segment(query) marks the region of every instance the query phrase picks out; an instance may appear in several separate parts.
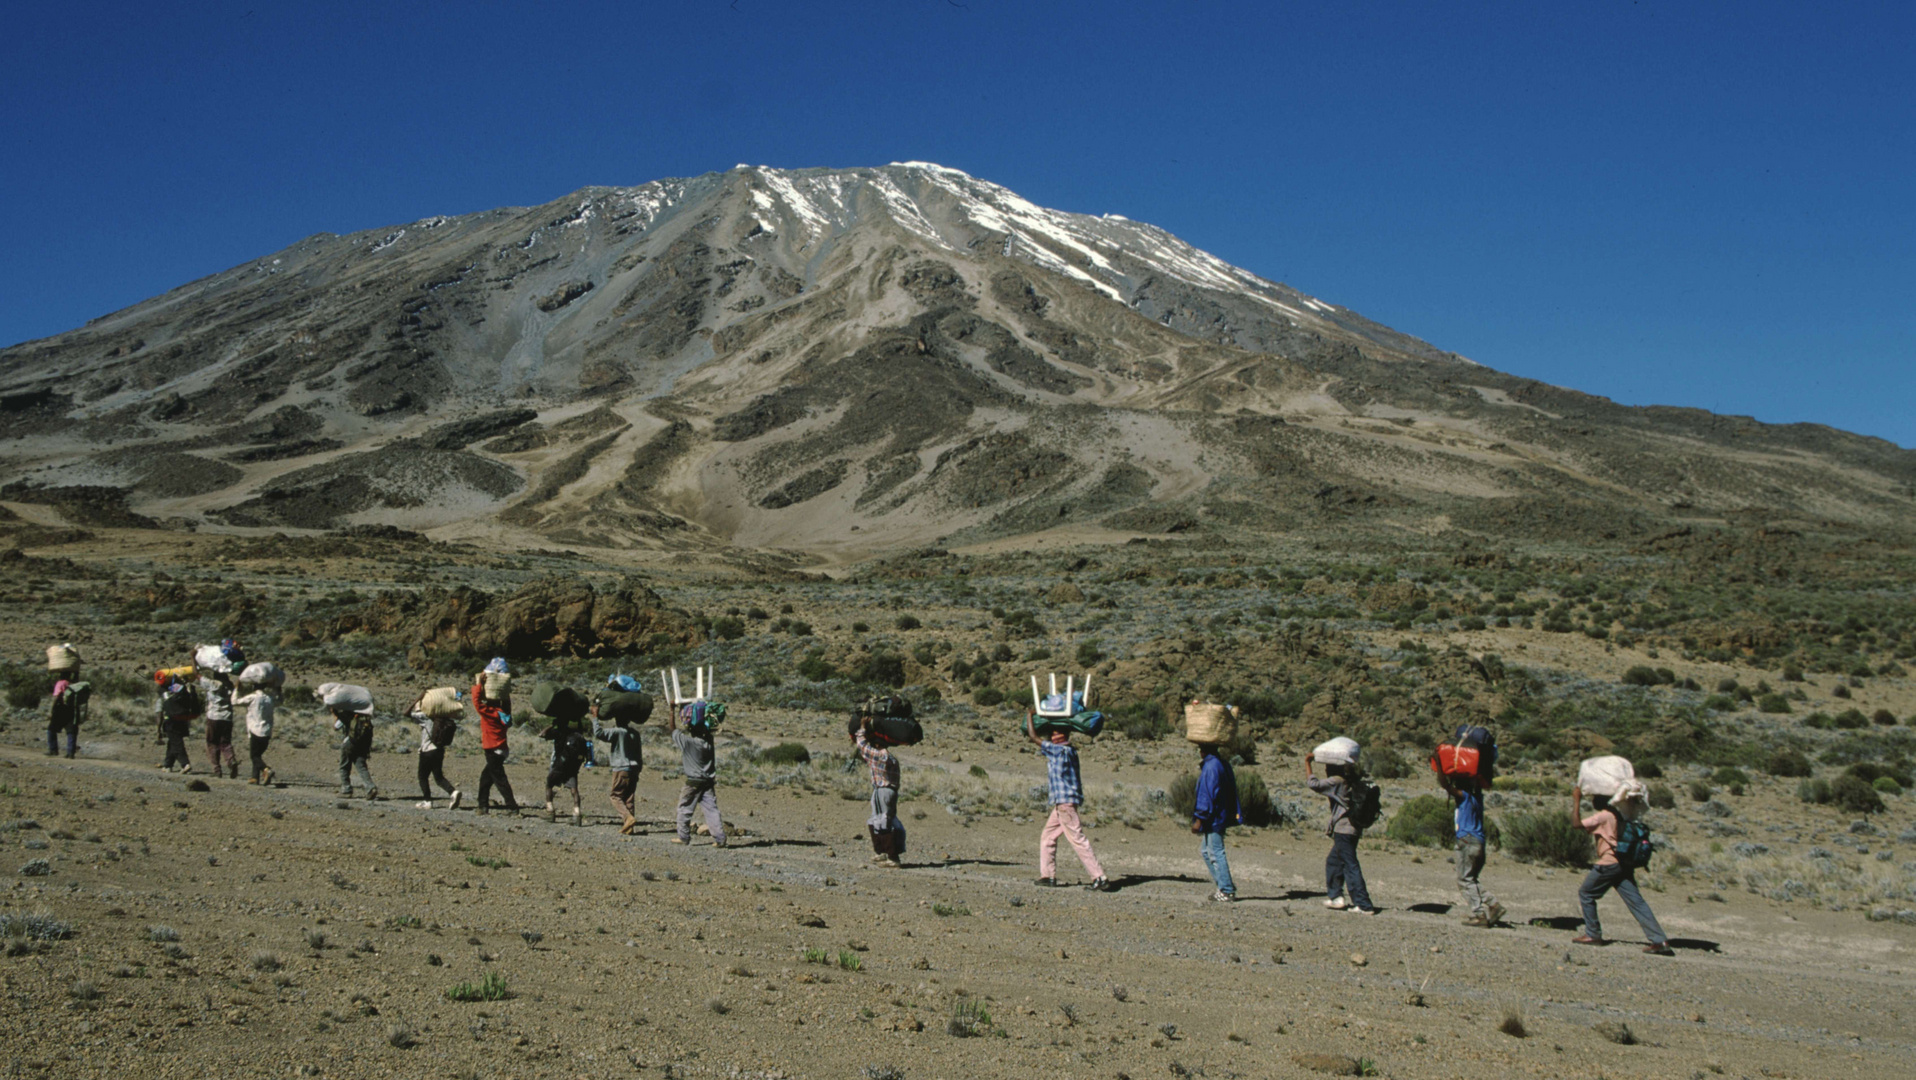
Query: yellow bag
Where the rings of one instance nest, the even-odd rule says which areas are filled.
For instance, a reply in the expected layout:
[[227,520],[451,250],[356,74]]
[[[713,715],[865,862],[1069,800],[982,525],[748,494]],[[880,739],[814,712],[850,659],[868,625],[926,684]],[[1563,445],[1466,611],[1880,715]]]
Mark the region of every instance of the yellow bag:
[[420,711],[429,718],[434,720],[447,719],[456,720],[464,716],[464,706],[456,689],[448,687],[440,687],[427,690],[422,696],[420,704]]
[[1188,741],[1199,744],[1223,744],[1234,740],[1237,716],[1235,710],[1220,704],[1192,701],[1185,706],[1185,736]]

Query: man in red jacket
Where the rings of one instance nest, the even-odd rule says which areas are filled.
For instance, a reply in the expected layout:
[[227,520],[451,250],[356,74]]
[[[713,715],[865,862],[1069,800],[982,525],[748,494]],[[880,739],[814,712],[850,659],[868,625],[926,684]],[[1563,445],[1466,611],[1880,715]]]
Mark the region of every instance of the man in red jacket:
[[480,719],[481,745],[485,760],[479,782],[477,813],[489,814],[491,789],[496,785],[504,802],[504,809],[517,813],[520,809],[513,792],[504,767],[509,752],[507,733],[512,718],[497,706],[487,701],[481,685],[474,685],[471,698]]

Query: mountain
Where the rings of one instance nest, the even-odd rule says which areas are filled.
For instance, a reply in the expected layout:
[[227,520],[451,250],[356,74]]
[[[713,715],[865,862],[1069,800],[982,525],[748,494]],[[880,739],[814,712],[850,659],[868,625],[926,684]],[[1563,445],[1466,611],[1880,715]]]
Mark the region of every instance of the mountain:
[[439,218],[343,236],[322,234],[56,336],[0,350],[0,501],[51,504],[71,522],[285,530],[377,523],[490,542],[843,561],[909,548],[1051,533],[1077,538],[1181,532],[1455,534],[1461,539],[1646,537],[1677,522],[1745,513],[1904,531],[1915,521],[1916,452],[1817,425],[1772,425],[1685,408],[1638,408],[1496,372],[1333,304],[1227,264],[1148,224],[1040,208],[999,186],[938,165],[906,163],[877,168],[783,170],[753,167],[626,188],[587,188],[545,205]]

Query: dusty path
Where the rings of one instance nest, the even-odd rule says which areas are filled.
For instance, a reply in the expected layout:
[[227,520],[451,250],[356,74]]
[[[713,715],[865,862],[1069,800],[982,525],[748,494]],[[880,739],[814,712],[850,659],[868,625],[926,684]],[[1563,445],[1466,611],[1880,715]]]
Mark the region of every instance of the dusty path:
[[[1494,860],[1487,877],[1517,925],[1487,932],[1459,926],[1447,865],[1434,853],[1367,851],[1365,865],[1385,913],[1373,918],[1327,912],[1317,901],[1321,837],[1266,829],[1232,844],[1245,902],[1213,905],[1191,839],[1167,819],[1143,831],[1106,827],[1091,834],[1120,889],[1111,895],[1032,887],[1035,825],[930,813],[913,826],[908,870],[869,868],[859,803],[782,788],[721,790],[726,817],[744,830],[729,850],[671,845],[664,817],[675,787],[649,768],[641,789],[648,834],[622,839],[602,809],[604,780],[587,776],[592,827],[414,809],[409,801],[339,802],[323,782],[330,756],[319,748],[279,755],[298,784],[269,791],[217,780],[205,794],[132,761],[45,759],[11,746],[0,752],[0,829],[15,861],[50,858],[50,876],[8,876],[0,911],[46,911],[73,923],[75,936],[0,962],[9,1008],[6,1075],[261,1076],[867,1076],[1030,1076],[1304,1076],[1292,1055],[1322,1053],[1369,1060],[1387,1076],[1890,1076],[1916,1073],[1914,928],[1732,895],[1690,903],[1673,891],[1651,896],[1668,930],[1686,945],[1675,960],[1569,946],[1570,932],[1520,921],[1573,915],[1575,875]],[[496,1002],[449,1002],[446,989],[499,972],[514,996]],[[954,1008],[972,1000],[991,1015],[975,1039],[947,1032]],[[411,777],[410,759],[375,759],[385,783]],[[1640,1044],[1618,1046],[1592,1028],[1627,1023]],[[1498,1032],[1506,1007],[1523,1012],[1528,1039]],[[1610,932],[1635,931],[1620,906],[1605,905]],[[154,925],[178,931],[178,943],[148,940]],[[531,801],[532,769],[520,769],[520,799]]]

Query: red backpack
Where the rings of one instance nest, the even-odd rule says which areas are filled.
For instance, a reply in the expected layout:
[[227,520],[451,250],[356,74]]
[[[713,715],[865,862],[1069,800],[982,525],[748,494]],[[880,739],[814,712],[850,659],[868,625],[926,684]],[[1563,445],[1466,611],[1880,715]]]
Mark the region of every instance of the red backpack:
[[1486,777],[1496,761],[1495,741],[1486,728],[1466,726],[1459,728],[1454,742],[1440,745],[1430,760],[1431,768],[1443,776],[1480,782]]

